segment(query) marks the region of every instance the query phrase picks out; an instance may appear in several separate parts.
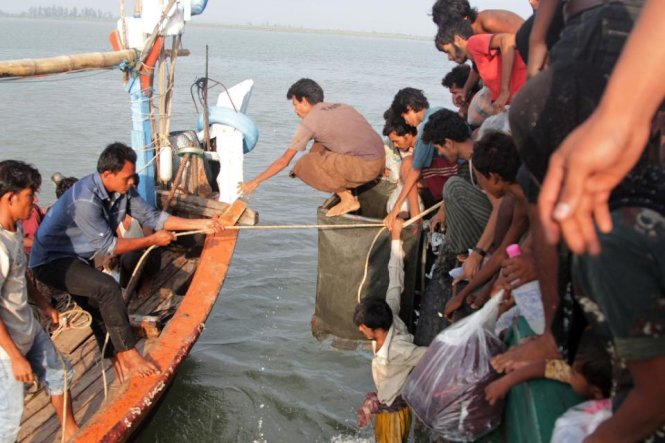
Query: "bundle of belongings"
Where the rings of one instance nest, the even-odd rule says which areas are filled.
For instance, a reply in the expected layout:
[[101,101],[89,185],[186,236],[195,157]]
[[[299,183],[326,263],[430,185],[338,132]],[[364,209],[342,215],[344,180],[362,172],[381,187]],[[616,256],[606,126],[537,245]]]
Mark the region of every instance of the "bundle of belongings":
[[497,428],[500,424],[504,403],[499,402],[491,407],[485,399],[485,387],[499,376],[490,365],[491,358],[504,351],[504,345],[493,332],[498,314],[498,310],[503,294],[502,290],[478,311],[445,329],[433,341],[422,359],[409,376],[403,389],[403,397],[419,418],[437,434],[448,440],[457,441],[474,441]]

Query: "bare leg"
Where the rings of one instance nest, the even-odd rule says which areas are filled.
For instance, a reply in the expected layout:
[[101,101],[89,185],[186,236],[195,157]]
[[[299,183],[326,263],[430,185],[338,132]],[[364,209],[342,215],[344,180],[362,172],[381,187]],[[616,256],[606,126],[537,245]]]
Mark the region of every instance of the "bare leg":
[[[67,404],[65,422],[65,426],[63,430],[65,438],[65,441],[70,439],[79,429],[79,427],[74,417],[72,403],[71,392],[67,392]],[[59,419],[61,425],[63,421],[64,409],[64,395],[51,395],[51,402]]]
[[327,211],[326,215],[328,217],[342,215],[360,209],[360,205],[357,198],[352,194],[350,190],[344,190],[346,191],[336,192],[341,201],[336,205]]

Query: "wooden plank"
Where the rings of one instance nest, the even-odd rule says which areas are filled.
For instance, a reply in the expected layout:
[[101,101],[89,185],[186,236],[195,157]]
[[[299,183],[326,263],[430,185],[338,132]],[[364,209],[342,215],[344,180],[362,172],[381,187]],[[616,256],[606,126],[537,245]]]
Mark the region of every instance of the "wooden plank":
[[83,344],[92,334],[92,329],[89,327],[79,329],[67,329],[60,333],[54,342],[58,350],[68,355],[75,351],[77,347]]
[[151,291],[149,296],[143,296],[131,299],[128,311],[132,314],[137,314],[148,315],[163,302],[173,296],[175,292],[170,288],[178,288],[183,286],[190,280],[196,269],[199,260],[189,260],[181,256],[175,260],[170,262],[168,266],[162,269],[156,278],[158,281],[165,274],[164,270],[170,270],[169,274],[164,282],[151,284]]
[[[75,396],[73,400],[73,409],[78,423],[82,424],[89,420],[99,409],[104,402],[103,389],[103,382],[100,371],[94,371],[97,377],[93,377],[82,392]],[[51,441],[52,442],[60,442],[60,423],[56,416],[53,412],[39,427],[35,428],[33,432],[23,440],[19,439],[22,442],[33,442],[38,443]],[[105,371],[109,385],[113,382],[115,374],[109,364]],[[110,389],[109,397],[111,397],[111,391],[123,388],[119,385],[112,385]]]
[[[90,362],[96,362],[99,354],[98,346],[94,337],[91,337],[72,355],[67,356],[75,371],[74,378],[72,382],[73,385],[77,383],[91,367]],[[27,422],[31,416],[51,402],[43,389],[35,393],[27,394],[26,397],[22,421]]]
[[[210,199],[203,198],[195,195],[190,195],[179,192],[176,192],[169,208],[163,209],[169,211],[173,210],[186,212],[197,217],[211,217],[220,215],[226,212],[230,205],[225,203]],[[241,225],[246,225],[253,226],[258,224],[259,218],[258,213],[246,207],[245,204],[244,211],[236,221]],[[168,191],[157,190],[159,205],[162,207],[168,198]]]

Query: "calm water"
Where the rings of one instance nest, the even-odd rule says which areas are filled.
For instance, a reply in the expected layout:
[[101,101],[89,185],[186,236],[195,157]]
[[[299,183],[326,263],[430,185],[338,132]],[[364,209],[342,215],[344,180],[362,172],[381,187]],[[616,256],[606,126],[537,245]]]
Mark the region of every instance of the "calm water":
[[[205,332],[181,368],[169,393],[139,439],[145,442],[356,442],[372,440],[372,431],[355,428],[355,412],[367,391],[373,390],[369,353],[336,350],[312,338],[309,321],[314,309],[316,282],[316,232],[242,232],[223,291],[207,324]],[[254,151],[245,157],[245,176],[251,178],[284,151],[298,120],[284,94],[296,79],[310,76],[323,86],[327,101],[350,103],[363,113],[379,132],[382,127],[382,115],[397,90],[410,85],[424,90],[432,105],[450,105],[449,94],[440,85],[441,77],[452,67],[431,42],[334,35],[283,33],[190,26],[182,42],[193,54],[179,60],[172,130],[193,128],[196,116],[189,94],[189,85],[204,72],[205,44],[210,46],[210,76],[230,86],[249,77],[256,82],[248,112],[261,130],[260,140]],[[105,145],[116,140],[129,143],[130,114],[119,71],[107,71],[26,81],[0,82],[0,157],[25,160],[37,165],[45,179],[40,198],[43,205],[54,200],[53,188],[48,177],[56,171],[80,177],[94,170],[97,155]],[[99,23],[0,19],[0,60],[106,50],[112,23]],[[315,223],[315,209],[327,196],[281,174],[263,185],[254,195],[250,206],[261,213],[261,224]]]

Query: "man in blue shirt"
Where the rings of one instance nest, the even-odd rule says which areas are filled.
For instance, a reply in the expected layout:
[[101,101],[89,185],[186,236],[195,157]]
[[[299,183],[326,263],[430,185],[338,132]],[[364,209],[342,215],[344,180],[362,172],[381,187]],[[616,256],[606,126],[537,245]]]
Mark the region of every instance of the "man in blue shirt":
[[[153,363],[145,359],[135,348],[136,341],[130,325],[120,286],[112,277],[94,268],[94,258],[121,254],[147,248],[154,245],[165,246],[175,239],[174,230],[201,230],[218,231],[223,229],[216,220],[179,218],[153,208],[138,195],[133,187],[135,170],[136,154],[132,149],[121,143],[115,143],[108,146],[98,158],[97,172],[81,179],[59,198],[42,222],[35,238],[30,259],[30,265],[37,279],[49,286],[68,292],[94,310],[98,310],[103,322],[95,322],[92,327],[99,344],[103,343],[107,331],[110,339],[109,346],[115,351],[114,367],[120,380],[136,375],[147,376],[160,371]],[[118,238],[115,234],[116,229],[128,213],[142,224],[155,230],[154,234],[140,238]]]

